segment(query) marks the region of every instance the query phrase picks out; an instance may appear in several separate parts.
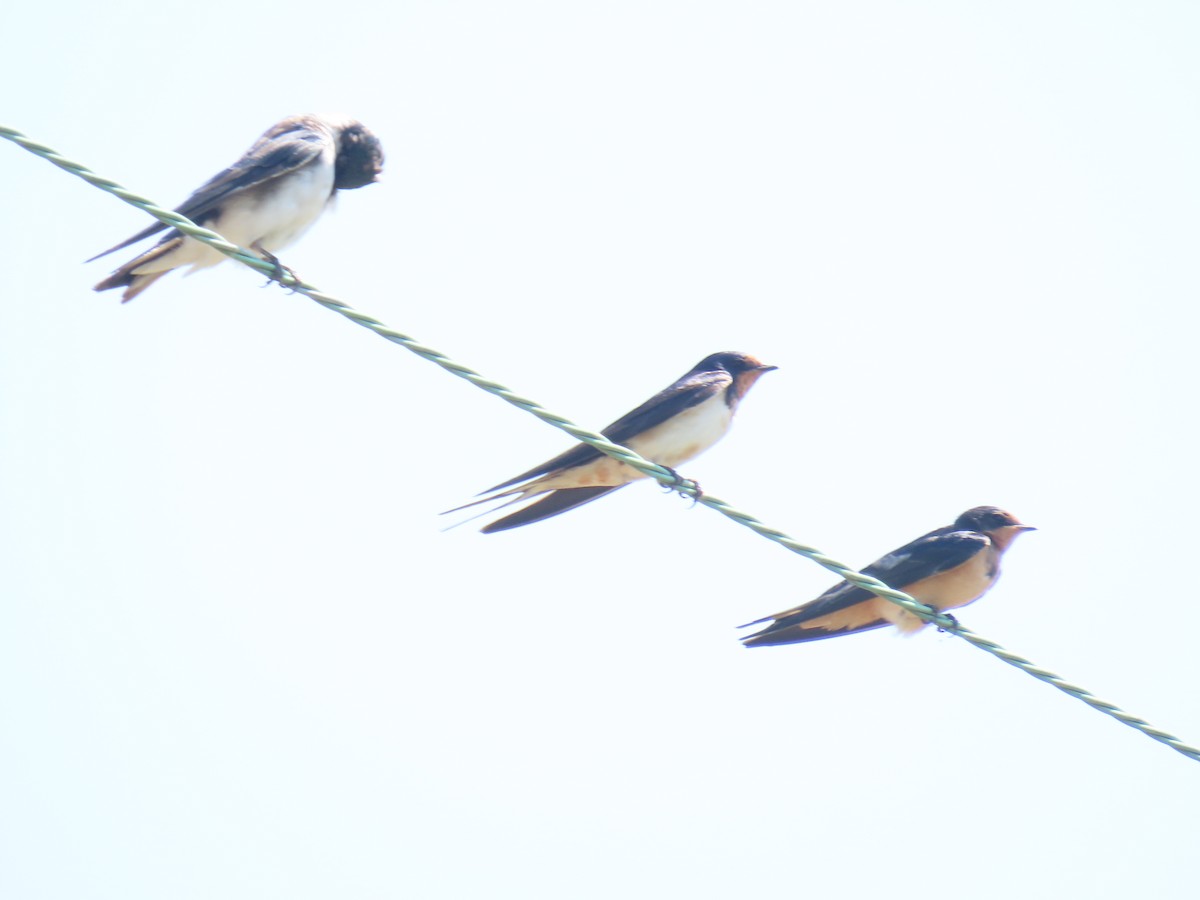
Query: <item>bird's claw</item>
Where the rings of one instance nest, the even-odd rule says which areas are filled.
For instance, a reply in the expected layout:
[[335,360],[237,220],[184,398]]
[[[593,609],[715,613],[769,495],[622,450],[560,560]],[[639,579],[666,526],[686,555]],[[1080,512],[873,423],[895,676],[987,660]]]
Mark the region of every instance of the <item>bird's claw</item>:
[[[273,270],[267,275],[268,279],[263,288],[275,282],[288,287],[295,293],[296,289],[295,284],[299,283],[300,279],[293,269],[283,264],[278,257],[260,246],[253,247],[263,258],[267,262],[271,264]],[[292,281],[292,285],[284,285],[284,278],[288,278]]]
[[957,633],[959,629],[959,622],[954,615],[947,613],[942,613],[943,617],[949,620],[949,627],[939,626],[937,630],[940,633]]
[[672,483],[662,483],[661,485],[664,491],[678,493],[680,497],[691,499],[694,506],[703,495],[702,491],[698,483],[685,478],[674,469],[668,466],[662,466],[672,475]]

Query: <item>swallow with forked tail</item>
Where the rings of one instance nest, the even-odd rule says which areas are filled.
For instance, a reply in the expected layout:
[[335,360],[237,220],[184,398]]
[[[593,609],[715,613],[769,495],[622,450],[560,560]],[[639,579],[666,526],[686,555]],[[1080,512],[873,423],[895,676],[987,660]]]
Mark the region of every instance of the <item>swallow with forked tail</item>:
[[[240,159],[201,186],[175,211],[238,245],[250,248],[278,266],[274,253],[299,238],[332,203],[337,191],[359,188],[376,181],[382,169],[383,155],[379,140],[363,124],[351,119],[303,115],[286,118],[266,131]],[[227,257],[218,251],[171,228],[157,244],[122,266],[95,286],[96,291],[124,288],[122,303],[131,300],[172,269],[190,265],[192,271],[215,265]],[[89,262],[143,240],[170,227],[159,222],[92,258]]]
[[[965,511],[952,525],[934,530],[879,559],[861,571],[941,612],[965,606],[984,595],[999,577],[1001,556],[1020,533],[1037,529],[1021,523],[1011,514],[996,507],[982,506]],[[749,647],[808,642],[895,625],[902,634],[914,634],[927,624],[925,620],[894,603],[844,580],[808,603],[740,627],[749,627],[769,622],[768,627],[741,640]]]
[[[762,374],[777,369],[741,352],[720,352],[705,358],[676,382],[601,431],[603,436],[636,452],[643,457],[670,469],[689,461],[716,443],[727,432],[739,402]],[[598,498],[646,475],[582,442],[562,454],[518,476],[484,491],[481,499],[446,512],[450,513],[501,498],[512,497],[497,510],[536,495],[549,495],[482,528],[483,533],[498,532],[546,519]]]

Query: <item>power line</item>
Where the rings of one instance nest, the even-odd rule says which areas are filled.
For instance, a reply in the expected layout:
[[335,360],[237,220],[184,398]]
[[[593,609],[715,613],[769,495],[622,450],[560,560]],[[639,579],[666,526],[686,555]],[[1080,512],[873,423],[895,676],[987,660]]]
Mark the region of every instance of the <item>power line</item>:
[[958,637],[1199,763],[1200,750],[1140,719],[961,625],[953,616],[942,614],[878,580],[861,573],[814,548],[801,543],[714,496],[700,492],[697,484],[690,480],[679,481],[675,473],[592,431],[581,427],[466,366],[367,315],[298,278],[290,269],[281,269],[248,250],[231,243],[220,236],[94,172],[12,128],[0,124],[0,135],[39,157],[142,210],[166,224],[269,276],[287,289],[305,295],[317,303],[538,418],[710,508],[775,543],[826,568],[846,580],[896,604]]

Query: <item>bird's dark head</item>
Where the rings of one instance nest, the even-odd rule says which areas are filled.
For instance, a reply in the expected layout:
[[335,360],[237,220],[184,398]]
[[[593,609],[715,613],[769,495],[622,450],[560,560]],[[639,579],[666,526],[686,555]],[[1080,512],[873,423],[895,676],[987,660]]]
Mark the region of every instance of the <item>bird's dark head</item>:
[[734,378],[727,399],[731,406],[736,404],[762,375],[778,367],[764,364],[752,356],[734,351],[725,351],[708,356],[693,368],[694,373],[721,371],[727,372]]
[[993,506],[981,506],[969,510],[960,515],[954,524],[957,529],[974,531],[987,534],[1003,549],[1021,532],[1037,530],[1034,526],[1025,525],[1009,512]]
[[359,121],[348,120],[338,128],[338,151],[336,156],[334,190],[356,189],[377,181],[382,171],[384,156],[379,139]]
[[735,376],[751,371],[764,372],[774,370],[777,366],[765,365],[755,358],[747,354],[731,351],[725,351],[710,355],[695,366],[694,371],[707,371],[724,370]]

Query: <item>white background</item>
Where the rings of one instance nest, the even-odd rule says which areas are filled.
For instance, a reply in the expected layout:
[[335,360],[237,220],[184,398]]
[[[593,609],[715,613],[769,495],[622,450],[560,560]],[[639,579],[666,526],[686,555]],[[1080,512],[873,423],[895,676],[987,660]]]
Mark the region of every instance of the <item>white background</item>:
[[[169,275],[128,306],[89,289],[125,257],[80,263],[148,223],[144,215],[5,142],[0,150],[0,894],[7,898],[267,898],[1189,897],[1194,890],[1200,766],[957,640],[929,632],[907,641],[884,631],[801,646],[743,650],[733,626],[812,598],[833,581],[826,571],[645,482],[549,522],[494,536],[444,528],[436,513],[565,449],[567,437],[232,262],[186,279]],[[856,566],[980,504],[1002,505],[1041,530],[1018,541],[992,594],[959,616],[968,626],[1195,744],[1200,738],[1196,539],[1197,240],[1200,236],[1200,12],[1190,3],[506,3],[68,4],[7,10],[0,119],[161,203],[175,205],[282,116],[333,110],[360,117],[385,142],[385,182],[351,193],[284,257],[305,279],[583,424],[601,428],[716,350],[741,349],[779,366],[748,395],[730,436],[683,471],[711,493]]]

